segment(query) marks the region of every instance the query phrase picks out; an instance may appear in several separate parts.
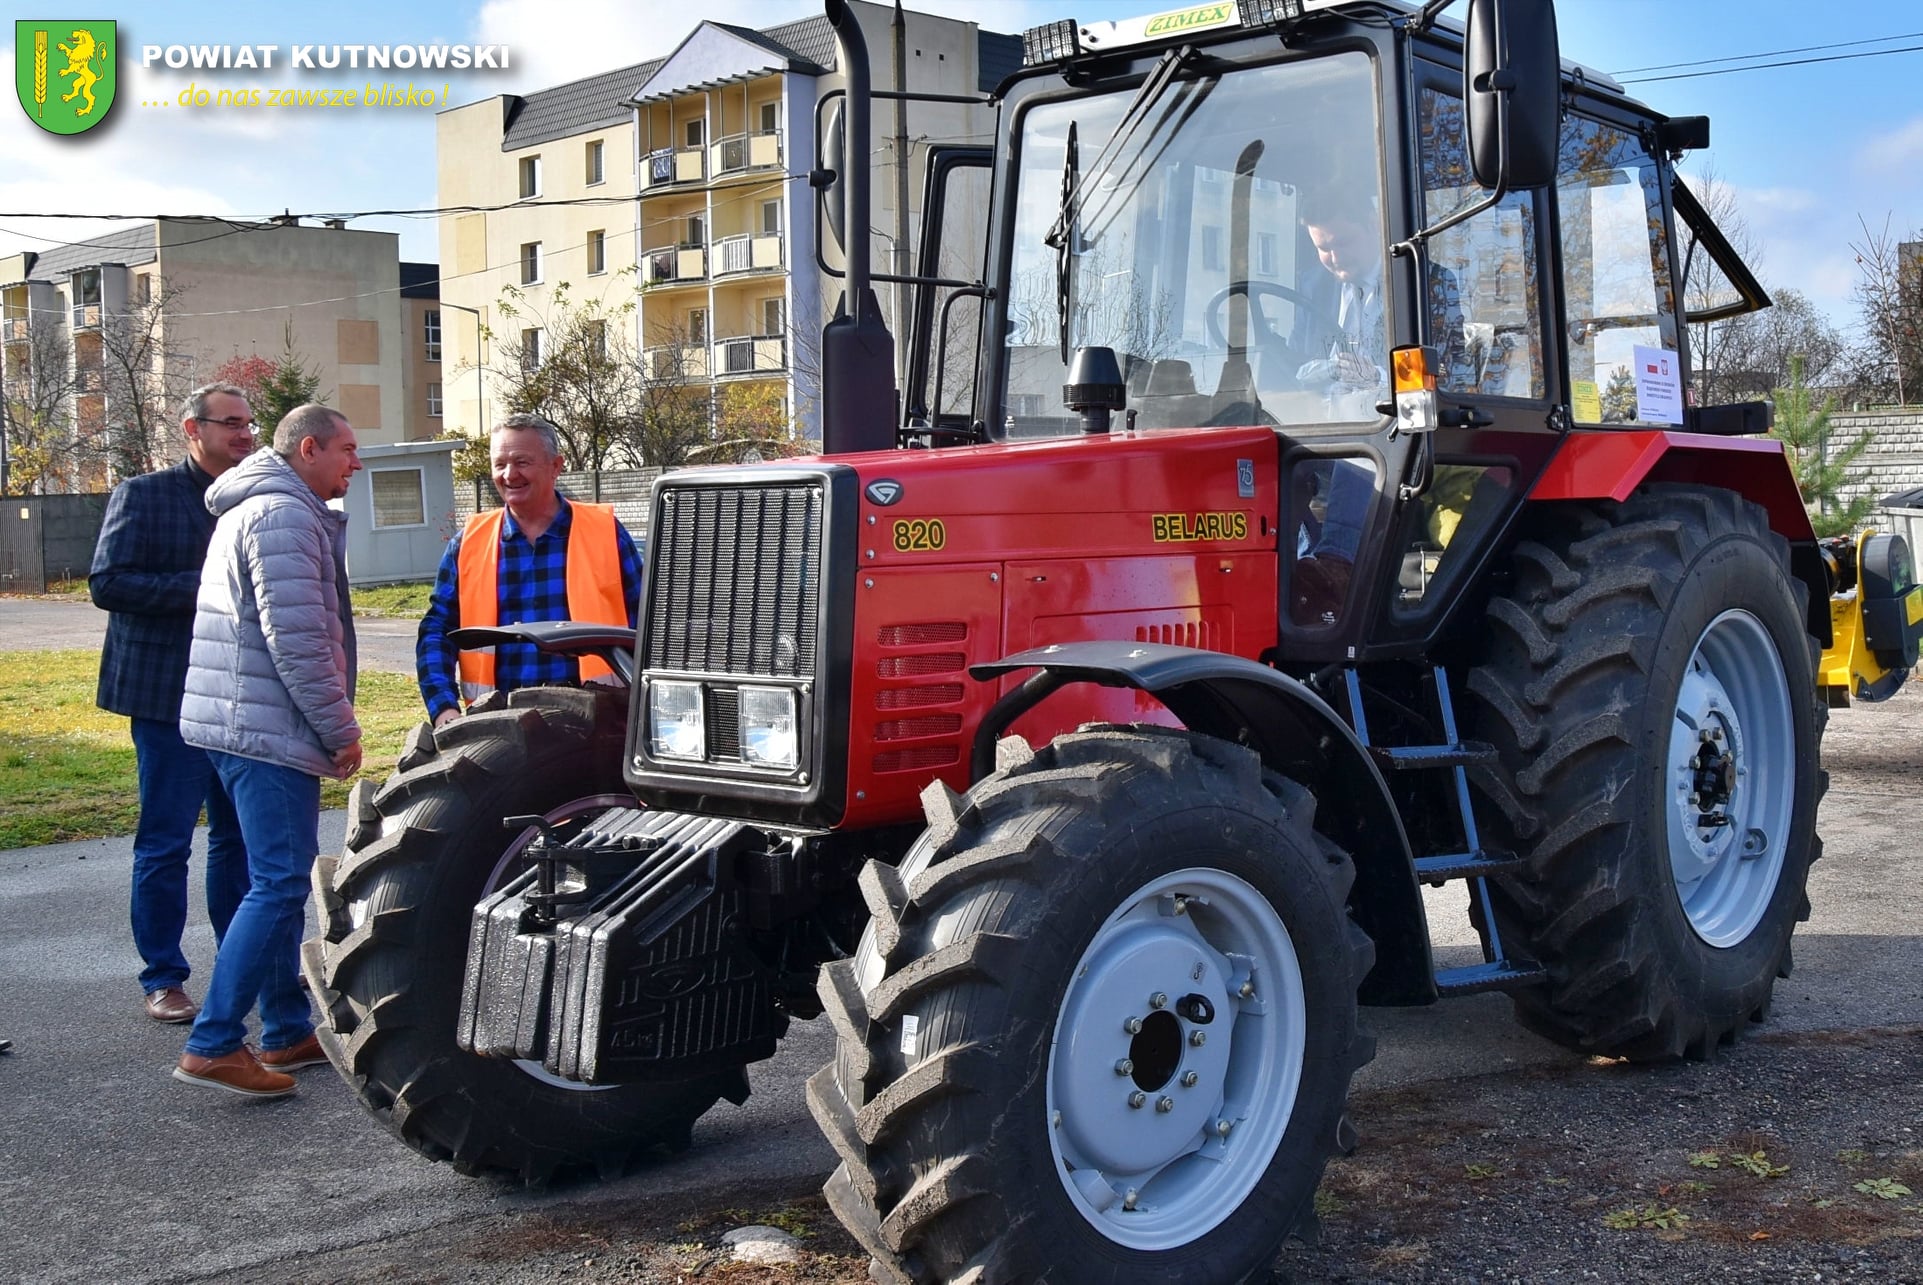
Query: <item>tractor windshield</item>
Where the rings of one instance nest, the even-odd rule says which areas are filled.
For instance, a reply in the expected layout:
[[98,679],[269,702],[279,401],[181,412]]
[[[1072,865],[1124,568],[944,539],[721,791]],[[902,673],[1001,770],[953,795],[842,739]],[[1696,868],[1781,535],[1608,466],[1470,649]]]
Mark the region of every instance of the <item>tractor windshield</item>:
[[1079,420],[1060,405],[1068,358],[1081,346],[1113,348],[1127,383],[1127,405],[1140,429],[1215,424],[1336,425],[1375,421],[1386,394],[1387,332],[1382,296],[1386,244],[1381,223],[1379,137],[1371,62],[1359,53],[1211,75],[1181,75],[1144,89],[1036,105],[1021,120],[1015,233],[1007,292],[1004,430],[1012,438],[1075,433]]

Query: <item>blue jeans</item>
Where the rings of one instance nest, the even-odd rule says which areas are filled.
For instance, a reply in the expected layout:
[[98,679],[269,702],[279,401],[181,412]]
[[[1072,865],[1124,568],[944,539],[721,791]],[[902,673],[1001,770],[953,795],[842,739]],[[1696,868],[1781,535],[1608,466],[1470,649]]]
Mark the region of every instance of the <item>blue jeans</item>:
[[192,971],[180,945],[186,918],[189,855],[204,800],[208,818],[205,899],[218,946],[249,884],[247,853],[236,813],[204,750],[184,743],[176,722],[133,717],[130,730],[136,754],[140,809],[133,851],[130,915],[133,941],[144,962],[139,980],[144,992],[183,985]]
[[207,754],[238,813],[250,860],[251,882],[221,944],[205,1000],[185,1047],[189,1053],[215,1058],[237,1050],[245,1039],[247,1013],[259,1004],[262,1050],[279,1050],[298,1044],[314,1030],[308,999],[298,983],[298,952],[311,869],[318,851],[319,778],[293,768],[210,750]]

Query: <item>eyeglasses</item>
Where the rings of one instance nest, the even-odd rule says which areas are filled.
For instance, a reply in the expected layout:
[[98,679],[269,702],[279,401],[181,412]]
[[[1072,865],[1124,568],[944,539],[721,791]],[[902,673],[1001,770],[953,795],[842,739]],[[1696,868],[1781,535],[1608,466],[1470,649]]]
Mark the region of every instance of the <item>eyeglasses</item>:
[[195,417],[197,422],[204,424],[213,424],[234,432],[244,431],[252,433],[257,425],[255,420],[236,417],[217,419],[211,419],[203,417]]

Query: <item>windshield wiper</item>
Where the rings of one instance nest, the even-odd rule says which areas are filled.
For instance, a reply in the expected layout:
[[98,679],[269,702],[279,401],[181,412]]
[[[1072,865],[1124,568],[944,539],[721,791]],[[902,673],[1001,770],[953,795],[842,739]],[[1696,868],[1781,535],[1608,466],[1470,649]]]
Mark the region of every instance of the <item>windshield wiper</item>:
[[[1078,244],[1082,210],[1081,190],[1103,178],[1116,162],[1184,66],[1199,59],[1195,47],[1185,45],[1168,51],[1140,87],[1085,177],[1079,174],[1076,122],[1070,122],[1064,162],[1061,199],[1056,218],[1043,242],[1057,251],[1057,295],[1061,358],[1068,361],[1072,255],[1084,246]],[[1167,131],[1157,155],[1168,147],[1181,126],[1200,106],[1217,79],[1213,77],[1198,86],[1174,117],[1175,129]],[[1126,175],[1147,152],[1146,140],[1129,157],[1117,186],[1125,186]],[[1149,133],[1150,140],[1170,119],[1166,113]]]

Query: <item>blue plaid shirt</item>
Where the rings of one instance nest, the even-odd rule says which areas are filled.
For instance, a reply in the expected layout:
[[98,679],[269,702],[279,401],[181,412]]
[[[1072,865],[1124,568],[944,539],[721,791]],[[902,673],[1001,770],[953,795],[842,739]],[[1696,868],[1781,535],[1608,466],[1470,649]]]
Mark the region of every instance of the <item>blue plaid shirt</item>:
[[[562,496],[558,515],[537,540],[529,541],[510,512],[503,515],[497,576],[498,624],[567,620],[566,557],[573,508]],[[431,720],[448,708],[460,708],[456,649],[447,642],[446,634],[460,626],[458,569],[461,534],[450,540],[440,563],[431,601],[420,625],[417,643],[417,679]],[[544,654],[530,644],[514,643],[496,647],[495,680],[498,690],[579,682],[579,666],[572,658]],[[629,625],[634,625],[642,578],[640,557],[626,530],[616,523],[616,537]]]

